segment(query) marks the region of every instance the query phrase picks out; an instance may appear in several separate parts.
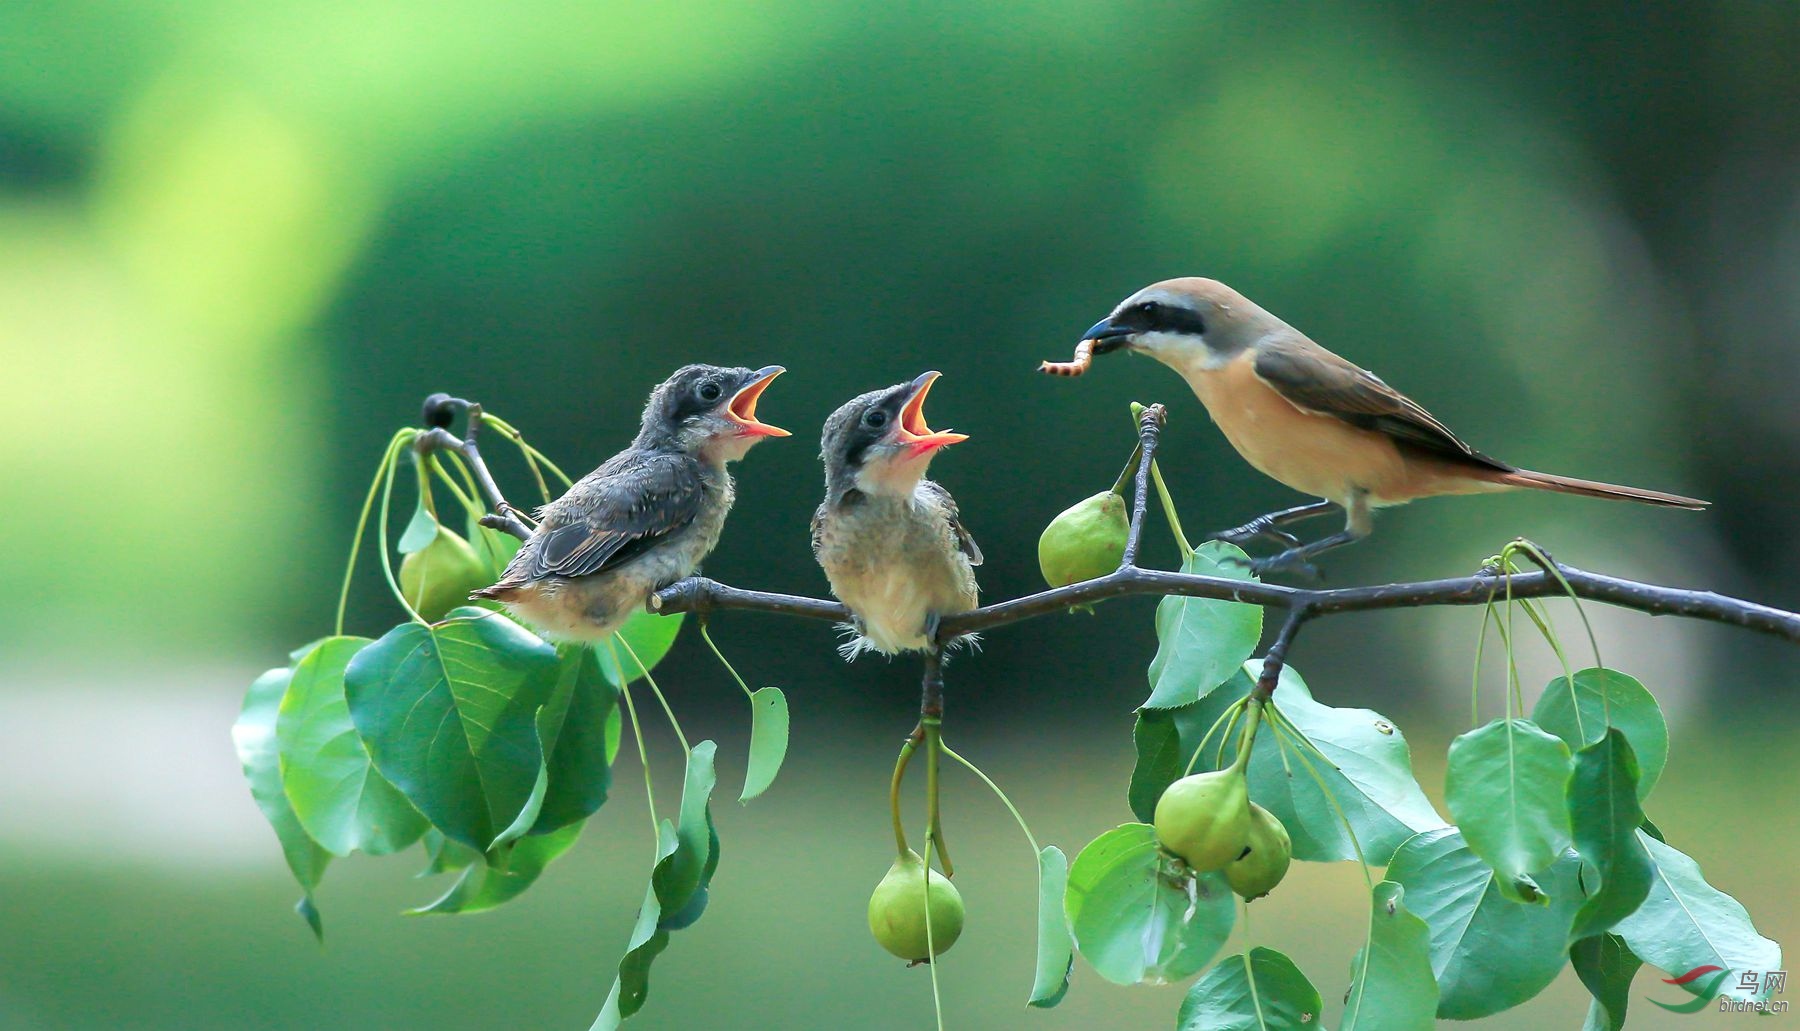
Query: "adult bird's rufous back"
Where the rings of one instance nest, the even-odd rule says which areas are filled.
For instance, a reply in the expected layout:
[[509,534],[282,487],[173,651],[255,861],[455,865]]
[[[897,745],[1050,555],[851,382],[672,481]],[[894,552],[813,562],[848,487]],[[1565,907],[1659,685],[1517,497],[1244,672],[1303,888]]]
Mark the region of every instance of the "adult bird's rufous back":
[[[1425,409],[1374,375],[1328,350],[1223,283],[1203,278],[1179,278],[1156,283],[1130,295],[1084,335],[1074,363],[1045,363],[1044,371],[1069,375],[1085,371],[1089,357],[1123,349],[1148,354],[1183,376],[1233,447],[1256,469],[1284,484],[1323,501],[1269,514],[1217,536],[1240,543],[1256,537],[1270,537],[1287,546],[1281,554],[1254,563],[1258,572],[1284,568],[1309,568],[1307,560],[1329,549],[1362,538],[1372,531],[1372,509],[1402,504],[1422,497],[1530,488],[1689,509],[1704,509],[1709,503],[1684,496],[1521,469],[1473,449]],[[1344,531],[1305,545],[1278,527],[1342,507],[1347,517]]]

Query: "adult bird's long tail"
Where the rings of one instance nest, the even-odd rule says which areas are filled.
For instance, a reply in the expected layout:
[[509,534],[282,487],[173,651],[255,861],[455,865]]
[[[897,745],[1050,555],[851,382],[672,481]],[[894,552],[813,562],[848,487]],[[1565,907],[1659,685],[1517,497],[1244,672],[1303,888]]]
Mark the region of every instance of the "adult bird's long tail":
[[1557,492],[1692,510],[1702,510],[1710,507],[1711,502],[1663,492],[1520,469],[1497,475],[1493,481],[1509,486],[1547,490]]

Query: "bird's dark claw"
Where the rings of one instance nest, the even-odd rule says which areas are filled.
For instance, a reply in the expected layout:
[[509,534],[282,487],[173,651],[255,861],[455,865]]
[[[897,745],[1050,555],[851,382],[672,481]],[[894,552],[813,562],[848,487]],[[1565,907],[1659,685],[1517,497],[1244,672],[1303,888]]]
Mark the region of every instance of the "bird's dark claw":
[[1267,525],[1261,525],[1253,521],[1252,523],[1208,535],[1205,539],[1225,542],[1241,547],[1259,539],[1273,541],[1288,550],[1301,546],[1301,540],[1294,535]]
[[1296,578],[1312,582],[1323,581],[1323,575],[1319,568],[1307,559],[1303,550],[1299,548],[1291,548],[1274,556],[1252,560],[1249,564],[1251,571],[1260,578],[1266,578],[1271,574],[1290,574]]

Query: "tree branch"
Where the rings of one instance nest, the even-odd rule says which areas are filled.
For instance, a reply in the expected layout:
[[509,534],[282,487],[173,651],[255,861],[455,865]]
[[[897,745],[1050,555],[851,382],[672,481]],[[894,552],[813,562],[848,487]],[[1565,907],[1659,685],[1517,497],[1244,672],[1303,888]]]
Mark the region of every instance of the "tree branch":
[[[1282,609],[1303,621],[1329,614],[1432,606],[1485,604],[1508,587],[1506,576],[1491,566],[1466,577],[1343,588],[1302,588],[1238,579],[1141,568],[1134,563],[1148,499],[1148,471],[1158,443],[1164,414],[1156,405],[1140,420],[1141,464],[1138,471],[1126,556],[1121,568],[1106,576],[942,617],[938,639],[942,641],[1107,599],[1145,595],[1169,595],[1234,601]],[[1574,596],[1655,615],[1673,615],[1741,627],[1800,643],[1800,614],[1708,591],[1668,587],[1591,572],[1553,561],[1554,570],[1511,574],[1509,588],[1514,599]],[[649,608],[664,613],[741,610],[840,622],[850,619],[847,610],[836,601],[735,588],[703,577],[689,577],[652,595]],[[470,465],[494,513],[482,522],[525,539],[531,531],[500,493],[474,444],[480,406],[435,394],[427,403],[422,447],[457,451]],[[460,439],[449,433],[447,413],[459,406],[470,414],[467,437]]]

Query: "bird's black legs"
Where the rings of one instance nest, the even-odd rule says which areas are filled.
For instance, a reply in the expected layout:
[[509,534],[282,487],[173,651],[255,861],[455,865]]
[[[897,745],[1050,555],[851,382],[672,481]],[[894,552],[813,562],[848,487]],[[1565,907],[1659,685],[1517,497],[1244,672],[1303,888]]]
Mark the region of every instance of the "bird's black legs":
[[1209,535],[1208,539],[1220,540],[1240,546],[1258,538],[1271,540],[1291,550],[1301,547],[1301,541],[1294,535],[1280,530],[1279,527],[1302,520],[1330,514],[1339,510],[1340,506],[1334,501],[1322,500],[1316,502],[1276,511],[1258,517],[1241,526]]
[[1320,579],[1320,573],[1310,560],[1325,552],[1355,542],[1366,536],[1347,529],[1310,543],[1288,549],[1274,556],[1252,560],[1251,570],[1259,576],[1274,572],[1292,572],[1310,579]]
[[[1346,509],[1346,527],[1341,531],[1305,545],[1294,544],[1277,555],[1251,561],[1251,571],[1259,576],[1275,572],[1293,572],[1312,579],[1319,579],[1320,573],[1310,560],[1321,554],[1361,539],[1372,532],[1372,513],[1366,494],[1359,491],[1352,496]],[[1316,505],[1303,506],[1275,516],[1288,515],[1295,519],[1320,514],[1337,506],[1330,502],[1322,502]]]

